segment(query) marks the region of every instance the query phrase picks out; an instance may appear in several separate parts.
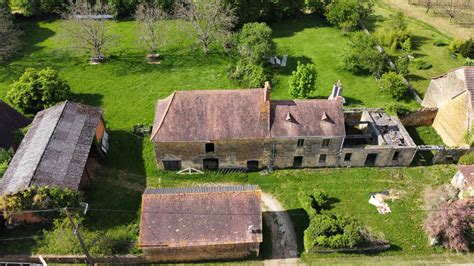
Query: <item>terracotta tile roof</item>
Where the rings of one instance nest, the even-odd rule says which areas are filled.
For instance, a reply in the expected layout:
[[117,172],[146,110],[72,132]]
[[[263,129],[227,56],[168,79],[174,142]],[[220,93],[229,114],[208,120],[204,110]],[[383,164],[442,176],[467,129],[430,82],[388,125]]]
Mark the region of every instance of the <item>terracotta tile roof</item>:
[[96,129],[102,112],[100,108],[83,105],[71,102],[65,102],[42,111],[37,114],[2,179],[0,183],[0,194],[11,193],[25,188],[32,185],[45,186],[57,186],[63,188],[69,188],[77,190],[79,185],[95,134]]
[[474,165],[458,165],[458,169],[464,177],[467,184],[469,184],[474,185]]
[[256,186],[226,186],[222,187],[203,187],[181,188],[147,189],[142,197],[142,203],[139,240],[139,247],[181,247],[211,245],[245,243],[258,243],[262,241],[262,232],[261,190]]
[[335,136],[345,136],[344,114],[342,97],[335,100],[302,100],[280,101],[271,101],[271,136],[276,138],[289,137],[326,136],[328,137]]
[[[265,89],[247,89],[243,90],[215,90],[193,91],[177,91],[165,99],[158,101],[151,139],[158,142],[165,141],[204,141],[242,139],[258,139],[274,137],[321,136],[341,136],[345,135],[343,107],[342,99],[332,100],[304,100],[282,101],[265,101]],[[296,121],[289,123],[285,119],[288,114]]]
[[261,89],[248,89],[244,90],[208,90],[186,91],[177,91],[167,98],[163,100],[158,101],[156,108],[156,115],[152,135],[152,139],[156,141],[200,141],[215,140],[248,139],[265,138],[269,136],[269,120],[268,109],[264,101],[264,91]]
[[31,120],[25,117],[0,99],[0,147],[7,149],[11,147],[15,144],[14,142],[13,131],[24,127],[31,123]]

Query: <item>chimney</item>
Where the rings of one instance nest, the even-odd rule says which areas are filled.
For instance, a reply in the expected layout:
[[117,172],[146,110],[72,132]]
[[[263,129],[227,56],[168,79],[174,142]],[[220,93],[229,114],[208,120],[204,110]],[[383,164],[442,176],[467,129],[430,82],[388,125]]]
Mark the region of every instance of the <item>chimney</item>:
[[270,82],[268,81],[266,81],[264,87],[264,102],[270,101],[270,93],[271,89]]

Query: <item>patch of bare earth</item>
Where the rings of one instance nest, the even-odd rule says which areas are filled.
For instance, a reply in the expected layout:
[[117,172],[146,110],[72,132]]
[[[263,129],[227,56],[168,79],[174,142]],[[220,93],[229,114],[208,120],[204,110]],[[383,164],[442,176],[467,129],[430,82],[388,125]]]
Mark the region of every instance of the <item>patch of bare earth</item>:
[[474,25],[461,25],[454,23],[455,22],[450,23],[447,17],[437,16],[433,15],[430,10],[427,14],[425,8],[421,6],[410,5],[407,0],[383,0],[383,2],[396,9],[402,10],[406,15],[412,17],[430,25],[434,27],[443,33],[447,35],[452,37],[466,39],[474,36]]

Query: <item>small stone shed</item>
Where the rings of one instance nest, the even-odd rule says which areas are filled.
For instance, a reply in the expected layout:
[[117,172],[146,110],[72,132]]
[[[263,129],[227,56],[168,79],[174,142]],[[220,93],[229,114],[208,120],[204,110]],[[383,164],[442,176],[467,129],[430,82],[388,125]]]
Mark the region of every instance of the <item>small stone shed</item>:
[[249,257],[258,256],[260,243],[263,241],[262,230],[261,190],[256,186],[240,186],[192,187],[184,188],[147,188],[142,197],[142,203],[139,240],[139,247],[144,251],[145,257],[149,262],[164,262],[222,260],[239,259]]
[[458,170],[451,182],[452,185],[460,190],[460,195],[459,193],[460,198],[469,197],[474,197],[474,165],[458,165]]
[[474,93],[474,66],[466,66],[452,70],[445,74],[432,78],[424,99],[422,103],[424,107],[438,108],[437,114],[432,125],[447,146],[461,146],[465,145],[465,136],[472,129]]
[[79,190],[91,180],[92,158],[108,151],[108,134],[101,115],[102,109],[67,101],[42,111],[37,114],[4,175],[0,182],[0,195],[11,193],[21,190],[33,185],[40,186],[51,186]]
[[13,147],[14,149],[15,144],[14,135],[13,131],[23,128],[30,124],[31,120],[25,117],[0,99],[0,148],[8,149]]

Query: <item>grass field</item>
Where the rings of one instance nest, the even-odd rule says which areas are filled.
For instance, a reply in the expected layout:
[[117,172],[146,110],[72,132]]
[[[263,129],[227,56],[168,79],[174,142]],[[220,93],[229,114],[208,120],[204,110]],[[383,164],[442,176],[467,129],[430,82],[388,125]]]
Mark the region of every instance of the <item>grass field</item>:
[[[291,211],[300,239],[307,220],[297,196],[300,190],[317,186],[327,191],[334,200],[334,211],[352,215],[374,230],[383,234],[393,245],[393,249],[380,255],[389,256],[398,256],[402,254],[426,256],[432,252],[447,254],[441,249],[428,247],[421,225],[425,212],[420,211],[422,193],[425,187],[448,182],[455,170],[453,166],[439,166],[419,168],[301,170],[297,171],[278,171],[268,176],[261,176],[256,173],[241,175],[227,175],[181,176],[160,172],[156,168],[152,144],[148,139],[139,138],[131,133],[133,125],[140,123],[152,124],[156,100],[168,96],[174,89],[227,89],[240,87],[228,78],[228,71],[234,60],[216,47],[207,57],[203,55],[186,33],[175,31],[171,42],[160,51],[164,58],[160,65],[148,65],[144,63],[144,50],[137,47],[134,20],[122,20],[110,23],[111,31],[121,37],[108,52],[109,58],[105,64],[92,66],[87,63],[87,56],[66,49],[67,43],[62,39],[60,20],[22,21],[24,47],[0,75],[0,98],[4,97],[12,81],[18,78],[27,67],[52,67],[58,70],[71,86],[75,100],[104,108],[104,116],[110,131],[110,152],[97,173],[94,181],[86,196],[92,208],[82,224],[81,230],[93,254],[138,252],[135,248],[141,193],[146,186],[175,186],[223,183],[248,183],[260,185],[263,190],[274,194]],[[344,85],[344,95],[349,106],[385,107],[394,101],[390,97],[379,92],[377,83],[371,76],[357,76],[341,69],[341,55],[347,44],[347,37],[340,30],[330,26],[314,15],[272,24],[278,55],[289,54],[289,60],[286,68],[272,70],[274,74],[272,97],[279,99],[289,98],[287,82],[298,61],[315,63],[318,69],[318,90],[314,97],[326,98],[329,94],[333,83],[340,79]],[[54,231],[50,227],[43,231],[36,228],[21,228],[1,233],[1,237],[29,237],[36,234],[40,237],[20,241],[0,242],[0,253],[81,253],[80,247],[67,227],[58,226]],[[382,217],[368,202],[368,193],[386,189],[395,189],[401,193],[401,199],[389,204],[394,212]],[[304,255],[305,260],[316,259],[314,255]],[[329,261],[335,255],[326,255]],[[415,101],[410,101],[411,105],[416,106]]]
[[[442,33],[432,26],[407,16],[408,27],[407,29],[411,34],[411,39],[414,46],[413,53],[415,57],[432,64],[432,68],[425,70],[419,70],[411,66],[410,74],[406,77],[422,98],[428,87],[431,78],[445,73],[449,70],[463,65],[465,61],[461,56],[456,57],[452,57],[447,46],[438,46],[434,45],[434,41],[438,39],[444,40],[448,44],[452,38]],[[377,35],[383,32],[387,27],[387,19],[389,15],[395,13],[395,11],[379,1],[375,8],[375,13],[368,20],[366,24],[370,31]],[[397,56],[400,52],[392,51],[388,47],[384,47],[389,54]]]

